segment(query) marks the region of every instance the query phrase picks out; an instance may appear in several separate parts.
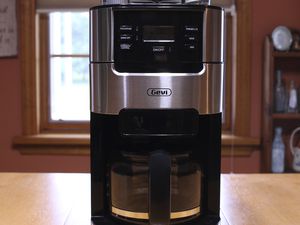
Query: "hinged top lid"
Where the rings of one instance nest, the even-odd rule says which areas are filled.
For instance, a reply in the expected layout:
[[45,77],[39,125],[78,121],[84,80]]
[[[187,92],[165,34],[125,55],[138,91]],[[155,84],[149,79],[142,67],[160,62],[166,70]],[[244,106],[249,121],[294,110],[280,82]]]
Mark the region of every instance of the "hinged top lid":
[[103,0],[103,4],[107,5],[108,4],[195,4],[206,5],[210,5],[210,0]]

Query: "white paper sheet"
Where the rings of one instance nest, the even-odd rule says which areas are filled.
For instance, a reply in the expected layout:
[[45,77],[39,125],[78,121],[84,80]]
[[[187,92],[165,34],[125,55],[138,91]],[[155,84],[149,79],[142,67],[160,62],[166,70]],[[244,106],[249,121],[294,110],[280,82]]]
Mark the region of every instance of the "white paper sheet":
[[16,1],[14,0],[0,0],[0,57],[10,56],[14,56],[17,55],[17,34],[16,5]]

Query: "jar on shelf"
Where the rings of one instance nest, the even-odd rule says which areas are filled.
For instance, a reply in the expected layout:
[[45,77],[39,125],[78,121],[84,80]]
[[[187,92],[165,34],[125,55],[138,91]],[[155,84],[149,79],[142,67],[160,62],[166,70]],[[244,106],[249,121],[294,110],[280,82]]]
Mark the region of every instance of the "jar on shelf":
[[292,79],[290,82],[289,96],[288,99],[288,110],[286,111],[294,113],[298,112],[298,95],[297,90],[295,86],[295,83]]
[[280,113],[284,112],[285,110],[285,103],[286,95],[284,86],[282,80],[282,74],[281,70],[277,70],[276,73],[276,79],[275,96],[275,112]]
[[284,172],[284,162],[285,148],[282,137],[282,129],[281,127],[277,127],[275,128],[275,132],[274,139],[272,145],[272,167],[271,169],[273,173],[280,173]]

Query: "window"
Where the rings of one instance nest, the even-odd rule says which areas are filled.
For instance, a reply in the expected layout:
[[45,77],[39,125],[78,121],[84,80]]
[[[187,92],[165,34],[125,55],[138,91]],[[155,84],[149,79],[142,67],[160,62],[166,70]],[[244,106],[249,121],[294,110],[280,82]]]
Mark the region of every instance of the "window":
[[89,105],[89,76],[88,41],[89,29],[88,20],[89,16],[87,11],[65,12],[51,12],[49,13],[38,13],[36,16],[36,26],[37,34],[36,49],[37,63],[38,67],[36,69],[37,83],[40,87],[37,102],[39,105],[39,125],[38,129],[40,133],[88,133]]
[[88,57],[89,51],[89,17],[88,12],[55,12],[49,14],[50,33],[49,38],[50,49],[49,60],[46,61],[50,63],[50,89],[49,120],[56,121],[89,121],[89,61]]
[[[87,97],[88,91],[79,92],[77,88],[81,85],[88,85],[88,79],[86,75],[86,63],[80,63],[88,60],[86,48],[83,44],[78,47],[79,51],[74,51],[73,46],[80,44],[76,40],[75,30],[71,30],[70,24],[77,23],[80,14],[80,23],[84,23],[85,14],[78,12],[74,14],[64,12],[36,14],[35,0],[19,1],[21,14],[20,23],[20,56],[22,63],[22,75],[23,81],[22,85],[23,109],[23,136],[15,138],[14,142],[24,153],[30,153],[47,146],[49,152],[88,154],[89,141],[88,130],[89,125],[86,121],[88,117],[85,110],[73,108],[72,102]],[[235,46],[232,41],[230,47],[234,51],[227,51],[231,60],[227,66],[227,70],[233,75],[227,78],[226,100],[230,104],[225,110],[225,126],[230,135],[223,135],[223,144],[225,151],[227,146],[236,143],[242,147],[258,144],[249,137],[250,132],[249,128],[250,100],[250,89],[249,85],[250,81],[250,25],[249,20],[251,4],[249,0],[236,0],[236,14],[229,13],[227,17],[230,25],[227,29],[232,35],[235,28],[238,39]],[[62,2],[70,2],[74,5],[85,2],[99,2],[94,0],[85,1],[73,0],[49,1],[37,0],[38,4],[47,6],[48,2],[55,2],[55,7],[61,7]],[[66,104],[63,100],[67,96],[62,90],[66,85],[70,90],[72,97],[68,99]],[[67,104],[72,104],[66,108],[71,109],[68,115],[59,111]],[[72,41],[66,42],[59,33],[64,33],[70,36]],[[81,29],[85,29],[86,25],[80,25]],[[68,151],[59,151],[68,147]],[[53,76],[49,79],[49,71]],[[27,32],[29,27],[32,32]],[[232,36],[229,40],[234,40]],[[36,59],[35,63],[32,58]]]

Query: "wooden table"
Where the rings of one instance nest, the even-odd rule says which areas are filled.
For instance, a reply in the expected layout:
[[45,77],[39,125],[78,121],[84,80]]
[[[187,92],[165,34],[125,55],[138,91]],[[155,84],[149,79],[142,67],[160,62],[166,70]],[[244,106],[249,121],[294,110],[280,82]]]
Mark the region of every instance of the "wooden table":
[[[0,225],[91,225],[90,218],[90,176],[87,174],[66,174],[40,173],[36,174],[24,173],[0,173]],[[262,174],[255,174],[253,175],[222,175],[221,207],[222,211],[221,217],[222,217],[221,225],[300,225],[300,174],[286,174],[282,175]]]

